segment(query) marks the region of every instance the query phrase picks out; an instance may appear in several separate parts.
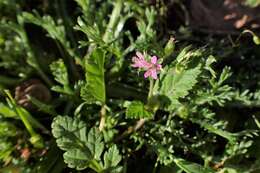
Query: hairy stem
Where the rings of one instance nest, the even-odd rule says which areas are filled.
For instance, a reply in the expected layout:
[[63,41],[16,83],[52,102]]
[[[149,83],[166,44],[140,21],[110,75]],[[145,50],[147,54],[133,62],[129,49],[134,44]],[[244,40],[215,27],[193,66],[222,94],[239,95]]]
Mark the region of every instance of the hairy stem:
[[114,30],[118,22],[121,15],[120,15],[123,5],[123,0],[117,0],[113,10],[108,24],[104,35],[103,36],[103,41],[107,43],[108,42],[109,42],[110,37],[114,32]]
[[9,90],[5,90],[5,92],[7,96],[10,101],[10,102],[14,107],[14,109],[18,116],[20,117],[26,128],[32,137],[33,136],[36,134],[28,120],[26,116],[24,116],[24,115],[20,110],[16,108],[16,104],[15,101],[11,95],[10,91]]
[[105,126],[106,114],[106,106],[107,105],[103,104],[100,111],[100,119],[99,130],[102,131],[103,130]]
[[[134,126],[131,126],[125,131],[117,138],[116,137],[115,141],[119,141],[124,138],[137,131],[141,128],[142,128],[145,123],[148,120],[144,118],[140,118],[142,119],[138,120]],[[152,79],[150,79],[149,94],[148,92],[147,103],[148,103],[149,103],[151,98],[152,98],[154,85],[154,80]],[[148,105],[150,104],[148,104],[146,104]]]

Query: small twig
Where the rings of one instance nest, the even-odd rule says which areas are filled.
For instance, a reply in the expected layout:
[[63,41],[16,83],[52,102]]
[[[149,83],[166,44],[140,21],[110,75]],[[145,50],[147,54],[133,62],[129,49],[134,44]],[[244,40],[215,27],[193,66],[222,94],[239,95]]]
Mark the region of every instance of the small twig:
[[133,133],[137,131],[145,124],[146,120],[146,119],[143,118],[143,119],[138,120],[134,126],[131,126],[118,137],[115,139],[115,142],[119,141]]

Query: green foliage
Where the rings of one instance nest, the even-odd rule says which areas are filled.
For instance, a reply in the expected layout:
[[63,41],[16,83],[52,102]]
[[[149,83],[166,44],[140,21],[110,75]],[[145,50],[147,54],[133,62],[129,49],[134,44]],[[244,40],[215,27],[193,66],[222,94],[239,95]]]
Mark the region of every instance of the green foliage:
[[185,70],[179,71],[175,68],[166,67],[164,72],[162,76],[161,74],[160,80],[155,87],[155,89],[159,95],[164,96],[170,100],[170,104],[166,103],[166,105],[167,109],[172,110],[177,106],[180,104],[178,98],[183,98],[188,95],[189,92],[197,82],[197,77],[198,79],[200,72],[201,74],[201,66],[199,63],[198,65],[192,68]]
[[73,50],[69,41],[68,42],[66,36],[65,27],[61,24],[57,24],[51,16],[45,16],[41,17],[38,13],[35,12],[35,14],[24,12],[22,14],[22,18],[24,21],[25,22],[32,23],[36,25],[40,26],[47,31],[49,37],[55,40],[59,41],[59,42],[69,54],[70,56],[74,58],[80,63],[79,57],[78,57],[77,53]]
[[177,158],[179,159],[175,158],[177,159],[174,159],[174,162],[183,170],[187,173],[214,173],[214,171],[212,169],[203,167],[200,165],[195,163],[189,162],[183,159]]
[[127,118],[134,119],[148,118],[152,118],[153,117],[153,113],[148,110],[147,109],[145,105],[140,101],[134,101],[132,102],[131,102],[128,106],[126,110],[126,114]]
[[258,0],[246,0],[245,3],[245,5],[252,7],[258,7],[256,6],[260,5],[260,1]]
[[120,162],[121,158],[117,149],[116,146],[111,147],[104,155],[104,167],[101,159],[101,155],[104,151],[104,144],[102,140],[102,134],[96,128],[92,128],[87,134],[86,124],[82,121],[65,116],[57,116],[53,122],[52,127],[52,132],[56,140],[57,144],[61,149],[65,151],[64,155],[64,159],[65,163],[67,163],[69,167],[78,169],[79,170],[85,169],[89,167],[97,172],[102,172],[103,170],[112,169],[110,170],[118,169],[117,166]]
[[[178,21],[172,26],[170,20],[173,14],[182,14],[177,10],[185,10],[187,6],[181,1],[136,1],[130,0],[100,1],[89,0],[61,1],[43,1],[36,5],[24,2],[0,0],[0,114],[0,154],[1,172],[35,172],[39,173],[86,172],[109,173],[133,172],[188,173],[257,173],[260,169],[259,131],[260,125],[259,109],[260,103],[259,51],[257,46],[239,45],[239,38],[233,43],[224,36],[215,37],[200,35],[189,31],[189,26],[184,33],[182,28],[177,29]],[[163,70],[158,70],[158,80],[146,80],[137,68],[132,68],[131,60],[137,51],[157,56]],[[27,79],[35,78],[52,89],[50,101],[42,90],[38,90],[37,84],[28,84]],[[250,33],[256,45],[259,45],[259,37],[251,31],[246,30],[242,33]],[[252,6],[258,5],[256,1],[244,1]],[[172,15],[170,7],[177,8]],[[71,8],[77,4],[80,8]],[[38,35],[44,31],[46,35]],[[28,103],[35,106],[30,107]]]
[[105,53],[103,50],[99,49],[95,49],[88,58],[85,63],[85,69],[86,85],[82,88],[81,93],[82,98],[86,101],[89,102],[98,101],[102,103],[105,103],[106,99],[105,82],[104,75],[105,71],[104,67],[105,57]]
[[54,77],[54,78],[58,83],[62,85],[62,87],[60,86],[53,86],[52,89],[53,90],[57,92],[64,93],[70,95],[74,94],[73,93],[72,88],[71,90],[70,85],[68,73],[67,69],[64,63],[60,58],[58,61],[53,62],[50,66],[50,68]]
[[122,158],[119,154],[119,152],[116,146],[114,144],[104,155],[104,167],[106,171],[106,172],[117,173],[121,172],[122,171],[122,167],[118,166],[118,165],[120,162]]

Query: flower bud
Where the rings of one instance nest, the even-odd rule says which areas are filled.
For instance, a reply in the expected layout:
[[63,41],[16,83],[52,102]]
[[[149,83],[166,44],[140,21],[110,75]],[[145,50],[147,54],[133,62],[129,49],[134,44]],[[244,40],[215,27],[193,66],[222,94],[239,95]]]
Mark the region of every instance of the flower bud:
[[173,37],[171,37],[167,43],[164,49],[164,55],[165,53],[164,57],[168,57],[169,56],[174,52],[175,46],[175,38]]

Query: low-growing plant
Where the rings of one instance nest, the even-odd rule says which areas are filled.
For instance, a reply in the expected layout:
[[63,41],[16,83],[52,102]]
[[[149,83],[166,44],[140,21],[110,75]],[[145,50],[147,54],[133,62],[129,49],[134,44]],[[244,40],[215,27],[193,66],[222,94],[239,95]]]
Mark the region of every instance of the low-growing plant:
[[[0,1],[0,7],[15,8],[16,18],[9,18],[4,13],[0,27],[0,66],[4,71],[0,76],[1,97],[0,110],[0,159],[3,166],[0,172],[36,172],[43,173],[76,172],[117,173],[123,172],[194,173],[255,173],[260,171],[258,137],[260,125],[257,111],[248,110],[249,119],[242,116],[239,111],[259,107],[259,92],[257,88],[253,90],[246,86],[239,74],[232,74],[232,68],[223,64],[225,58],[218,58],[209,46],[199,47],[179,41],[177,34],[160,30],[163,23],[162,2],[152,6],[149,1],[117,0],[113,1],[75,0],[75,3],[55,0],[57,14],[52,16],[45,11],[52,8],[52,2],[46,1],[47,10],[23,10],[23,3]],[[77,6],[72,13],[68,11],[68,4]],[[40,82],[25,82],[33,78],[40,80]],[[240,127],[235,127],[235,123],[239,123]],[[16,87],[15,92],[9,91]],[[30,108],[24,106],[30,104]]]

